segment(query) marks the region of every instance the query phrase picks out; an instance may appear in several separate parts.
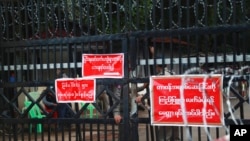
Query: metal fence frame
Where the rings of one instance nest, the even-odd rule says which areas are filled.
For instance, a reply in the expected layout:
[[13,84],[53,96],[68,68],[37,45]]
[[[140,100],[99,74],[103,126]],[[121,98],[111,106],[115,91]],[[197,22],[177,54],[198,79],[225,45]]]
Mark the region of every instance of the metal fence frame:
[[[24,130],[14,130],[14,135],[0,135],[2,141],[33,140],[75,140],[79,141],[92,140],[115,140],[126,141],[130,140],[137,141],[142,140],[155,141],[157,136],[154,127],[150,125],[150,114],[143,118],[138,115],[130,116],[129,87],[131,83],[149,83],[150,71],[155,72],[148,67],[164,63],[171,69],[176,69],[178,74],[183,74],[185,70],[194,67],[199,67],[201,63],[207,71],[212,63],[214,69],[225,68],[229,65],[241,65],[232,72],[236,74],[240,67],[249,65],[250,59],[248,44],[250,28],[247,8],[246,7],[247,1],[229,1],[223,0],[193,4],[195,16],[191,16],[188,6],[192,1],[185,0],[187,7],[178,6],[177,1],[166,3],[155,1],[150,2],[152,9],[146,7],[143,11],[151,10],[150,19],[145,18],[144,25],[135,18],[142,12],[141,6],[137,7],[138,11],[133,13],[134,7],[132,0],[123,3],[125,9],[118,9],[116,14],[112,16],[113,6],[102,8],[109,11],[103,14],[109,13],[111,21],[116,17],[117,29],[113,28],[113,22],[109,23],[109,29],[104,28],[106,22],[99,23],[103,28],[91,28],[100,26],[96,23],[91,26],[90,21],[92,17],[90,7],[87,16],[90,22],[85,22],[80,17],[77,22],[71,22],[60,13],[60,7],[60,3],[48,4],[49,9],[40,10],[46,14],[51,15],[43,21],[39,10],[33,11],[35,6],[43,6],[44,1],[31,1],[21,4],[14,0],[9,2],[0,1],[0,12],[3,18],[0,18],[0,29],[4,29],[0,34],[0,75],[1,80],[0,85],[1,111],[8,109],[12,112],[12,117],[5,117],[0,120],[0,126],[13,125],[14,129],[22,128]],[[54,79],[56,75],[56,69],[67,69],[67,73],[72,77],[76,77],[81,67],[81,62],[76,59],[78,53],[125,53],[125,76],[121,79],[97,79],[97,84],[106,85],[105,90],[109,91],[109,96],[114,97],[109,85],[119,84],[123,85],[123,98],[112,106],[107,113],[101,112],[99,104],[93,104],[103,118],[93,119],[79,117],[87,107],[77,107],[73,116],[67,119],[52,119],[48,113],[46,119],[27,119],[28,111],[22,112],[20,108],[16,107],[16,102],[20,96],[28,96],[28,92],[34,90],[38,87],[46,87],[51,91],[50,86],[54,85]],[[232,124],[250,124],[250,121],[246,111],[250,98],[244,99],[236,88],[230,82],[233,77],[232,83],[235,84],[244,80],[250,82],[249,74],[224,75],[224,88],[230,88],[231,93],[239,100],[229,108],[234,112],[239,111],[239,118],[235,121],[229,111],[225,112],[225,127],[219,128],[208,128],[204,129],[200,127],[181,127],[181,140],[210,140],[228,133],[228,127]],[[109,116],[116,106],[122,104],[123,118],[121,125],[116,125],[113,118]],[[148,46],[157,46],[159,50],[164,52],[161,59],[150,58]],[[44,128],[43,133],[29,132],[29,125],[33,123],[36,129],[37,123],[41,123]],[[212,13],[204,12],[204,18],[199,17],[200,5],[207,9],[212,8],[215,12],[210,24],[210,17]],[[130,70],[136,70],[140,73],[138,66],[143,68],[143,76],[129,77]],[[53,130],[53,125],[58,122],[66,123],[63,131]],[[180,11],[186,8],[187,19],[184,23],[182,17],[174,8]],[[9,82],[9,77],[14,72],[18,74],[16,83]],[[161,39],[168,38],[168,43],[159,43],[150,40],[155,38]],[[227,9],[219,6],[227,7],[228,2],[231,10],[228,17]],[[48,30],[43,31],[36,26],[41,24]],[[55,27],[57,32],[51,32],[49,24]],[[124,26],[120,16],[124,16],[127,21]],[[38,104],[44,95],[31,103]],[[20,14],[24,14],[24,19],[17,16],[18,10]],[[57,14],[54,26],[53,23],[53,14]],[[157,21],[158,18],[169,19],[169,23],[164,20]],[[81,27],[78,23],[86,23],[86,27]],[[150,94],[147,88],[145,98]],[[72,12],[73,17],[77,16],[77,12]],[[16,95],[8,95],[14,91]],[[64,30],[71,28],[72,32]],[[183,49],[183,39],[186,43]],[[91,5],[94,3],[90,2],[85,5]],[[65,25],[58,21],[65,21]],[[233,52],[226,52],[227,48]],[[164,10],[169,10],[167,15]],[[43,112],[46,111],[39,105]],[[168,4],[168,8],[163,7]],[[204,54],[200,55],[201,50]],[[173,17],[177,14],[177,18]],[[183,1],[178,1],[183,4]]]

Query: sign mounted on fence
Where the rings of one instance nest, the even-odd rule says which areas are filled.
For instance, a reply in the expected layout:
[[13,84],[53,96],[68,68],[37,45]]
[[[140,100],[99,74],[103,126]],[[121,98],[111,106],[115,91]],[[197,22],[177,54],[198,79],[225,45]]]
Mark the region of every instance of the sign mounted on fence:
[[223,116],[223,107],[222,80],[222,75],[210,75],[212,76],[204,75],[170,75],[168,76],[154,76],[150,77],[151,104],[151,124],[156,125],[163,125],[186,126],[222,126],[224,121]]
[[56,98],[58,103],[80,102],[84,102],[89,103],[95,102],[95,95],[96,84],[95,79],[89,78],[91,79],[83,78],[61,78],[55,80],[55,88]]
[[105,78],[123,78],[124,76],[124,54],[122,53],[118,53],[114,54],[83,54],[82,57],[82,76],[85,77]]

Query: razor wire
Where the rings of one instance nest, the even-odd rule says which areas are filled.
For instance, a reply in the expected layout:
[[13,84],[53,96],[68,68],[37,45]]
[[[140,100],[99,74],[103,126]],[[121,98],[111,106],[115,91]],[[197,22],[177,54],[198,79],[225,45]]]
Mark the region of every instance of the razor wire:
[[[246,100],[244,101],[250,103],[249,99],[250,95],[250,88],[249,84],[250,80],[249,76],[250,72],[250,66],[242,66],[241,68],[237,70],[233,70],[233,69],[229,67],[216,69],[208,73],[203,69],[199,67],[189,68],[191,69],[186,70],[183,74],[184,77],[182,79],[182,86],[185,82],[185,78],[188,77],[189,74],[203,74],[207,76],[204,78],[203,82],[206,82],[206,78],[207,80],[211,75],[216,74],[222,74],[224,78],[225,77],[231,76],[228,82],[222,82],[224,83],[228,83],[228,85],[225,89],[224,87],[223,90],[228,90],[223,92],[223,97],[225,98],[227,107],[229,112],[231,115],[233,121],[235,125],[240,125],[244,124],[242,120],[236,117],[235,118],[234,111],[232,111],[232,104],[230,100],[230,88],[234,79],[239,78],[237,79],[241,78],[245,79],[248,81],[248,85],[246,89],[245,89],[247,93],[246,97],[241,96]],[[204,130],[206,133],[209,140],[213,140],[213,138],[210,133],[208,127],[210,126],[203,126]],[[226,126],[224,122],[224,118],[220,120],[223,122],[222,128],[224,128],[228,137],[229,131],[229,127]],[[185,126],[186,127],[188,127],[187,116],[188,115],[183,114],[183,119]],[[188,139],[192,138],[189,128],[186,128],[187,137]],[[180,88],[180,98],[183,99],[184,97],[183,86],[181,90]],[[205,114],[203,114],[203,121],[204,125],[207,125],[207,120],[206,122]],[[207,97],[205,90],[205,88],[201,88],[203,89],[202,92],[203,97]],[[201,112],[206,112],[206,102],[204,102],[203,111]],[[184,112],[185,110],[185,104],[183,103],[181,103],[181,107]],[[233,74],[230,74],[232,73],[233,71]],[[217,109],[214,110],[217,111]]]
[[[53,0],[49,2],[43,1],[27,0],[29,1],[7,2],[0,2],[0,14],[1,20],[0,29],[4,40],[22,40],[26,39],[24,32],[27,30],[31,30],[34,37],[39,38],[43,38],[40,32],[48,32],[51,37],[55,37],[55,34],[61,30],[68,34],[64,36],[72,36],[73,28],[69,26],[69,22],[75,23],[78,28],[82,28],[81,25],[85,25],[90,28],[94,26],[98,34],[102,34],[141,30],[162,29],[173,29],[184,28],[187,26],[179,21],[186,21],[187,15],[198,22],[189,22],[188,27],[200,27],[224,24],[230,24],[233,22],[243,23],[242,18],[248,23],[250,18],[248,13],[250,8],[246,6],[244,0],[232,1],[234,0],[219,0],[215,2],[202,0],[196,1],[191,0],[186,3],[175,0],[168,1],[154,0],[131,0],[130,2],[122,1],[117,1],[99,0],[95,1],[75,0],[76,1],[68,0],[59,0],[57,1]],[[239,20],[233,21],[235,13],[237,12]],[[81,30],[83,35],[88,34],[86,30]],[[208,21],[217,21],[212,23]],[[167,17],[168,21],[165,20]]]

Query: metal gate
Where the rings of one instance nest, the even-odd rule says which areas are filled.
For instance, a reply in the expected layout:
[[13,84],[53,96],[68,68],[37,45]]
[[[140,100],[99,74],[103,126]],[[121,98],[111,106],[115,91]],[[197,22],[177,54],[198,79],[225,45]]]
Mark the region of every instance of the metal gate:
[[[166,64],[169,70],[176,74],[213,73],[222,73],[224,78],[223,83],[224,110],[225,126],[213,128],[207,126],[201,127],[182,126],[179,130],[180,135],[179,140],[199,141],[206,140],[212,140],[229,133],[229,125],[234,124],[249,124],[249,96],[250,51],[248,45],[248,39],[250,34],[249,17],[249,2],[245,0],[217,0],[209,1],[203,0],[199,1],[193,0],[141,0],[115,1],[97,0],[93,1],[83,0],[9,0],[0,0],[0,81],[0,108],[1,114],[0,127],[0,141],[20,141],[29,140],[68,141],[72,140],[81,141],[158,141],[157,127],[150,125],[150,101],[149,97],[150,91],[148,87],[137,93],[131,93],[131,87],[139,88],[145,83],[149,83],[149,78],[156,73],[155,64]],[[85,53],[91,54],[124,53],[125,58],[124,69],[124,78],[98,78],[96,82],[98,86],[96,97],[96,103],[87,103],[83,105],[79,103],[70,103],[67,107],[68,115],[64,118],[55,118],[57,113],[56,108],[49,112],[42,100],[48,92],[55,94],[53,87],[59,71],[64,73],[71,78],[81,77],[82,57]],[[122,120],[120,124],[115,124],[113,112],[118,108],[121,110]],[[34,118],[30,117],[34,106],[38,108],[41,115]],[[113,89],[116,85],[121,85],[122,94],[119,98]],[[133,101],[136,95],[142,95],[143,102],[138,104]],[[109,104],[107,109],[102,97],[104,93],[108,96]],[[155,51],[155,57],[150,52],[151,46]],[[28,106],[24,104],[28,101],[32,102]],[[61,129],[56,128],[58,124],[62,125]]]

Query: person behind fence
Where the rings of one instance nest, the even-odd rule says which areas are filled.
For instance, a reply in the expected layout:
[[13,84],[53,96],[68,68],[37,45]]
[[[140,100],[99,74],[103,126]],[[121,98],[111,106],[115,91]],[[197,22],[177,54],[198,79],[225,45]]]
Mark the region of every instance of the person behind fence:
[[[16,72],[12,71],[9,78],[9,82],[11,83],[15,83],[16,82],[16,78],[15,73]],[[15,96],[17,93],[17,91],[15,87],[11,88],[10,87],[9,93],[14,95],[11,95],[11,98],[15,97]],[[18,101],[19,100],[15,99],[15,105],[18,106]]]
[[[123,129],[121,124],[120,124],[122,120],[122,108],[121,104],[118,104],[113,110],[113,114],[115,123],[118,124],[118,128],[119,132],[118,141],[122,140],[123,137],[124,139],[123,134]],[[121,100],[122,98],[122,85],[113,85],[111,86],[115,97],[117,98],[115,99],[116,98],[112,98],[113,103],[116,103],[117,100]],[[134,140],[129,140],[132,141]],[[129,128],[128,130],[130,130]]]
[[[44,90],[44,92],[42,92],[47,94],[43,97],[42,101],[44,105],[46,110],[51,111],[53,111],[55,108],[55,112],[57,112],[58,116],[58,118],[67,118],[68,113],[67,112],[68,105],[65,103],[57,103],[55,94],[48,90]],[[58,125],[58,128],[61,129],[61,125]]]
[[[70,106],[69,104],[65,103],[57,103],[56,99],[56,95],[51,91],[47,89],[42,92],[47,94],[43,97],[42,101],[45,107],[48,111],[52,111],[54,108],[57,113],[58,115],[58,118],[67,118],[69,114],[68,109]],[[56,78],[68,78],[68,76],[64,72],[59,69],[57,70],[57,74]],[[62,128],[61,124],[59,124],[58,127],[58,129],[61,129]],[[54,90],[54,87],[51,89]]]
[[[120,104],[119,104],[114,108],[113,112],[115,123],[118,124],[120,123],[122,118],[120,110],[121,106],[120,108]],[[114,95],[119,99],[121,95],[121,85],[114,85],[113,88]],[[113,99],[113,104],[115,100],[113,97],[112,101]]]
[[42,101],[46,108],[46,109],[50,110],[54,110],[52,109],[56,108],[56,112],[58,112],[58,116],[59,118],[63,118],[67,117],[67,107],[68,107],[66,103],[57,103],[55,95],[50,91],[47,91],[46,94],[47,95],[43,97]]
[[[179,128],[176,126],[160,126],[155,128],[156,130],[156,134],[158,134],[158,140],[156,141],[178,141],[180,140],[179,135]],[[172,73],[173,72],[169,71],[166,65],[161,65],[157,64],[156,67],[156,71],[157,75],[171,75]],[[142,96],[139,96],[136,98],[136,102],[139,103],[141,102],[142,98]],[[159,58],[161,57],[156,57]]]

